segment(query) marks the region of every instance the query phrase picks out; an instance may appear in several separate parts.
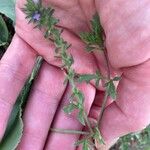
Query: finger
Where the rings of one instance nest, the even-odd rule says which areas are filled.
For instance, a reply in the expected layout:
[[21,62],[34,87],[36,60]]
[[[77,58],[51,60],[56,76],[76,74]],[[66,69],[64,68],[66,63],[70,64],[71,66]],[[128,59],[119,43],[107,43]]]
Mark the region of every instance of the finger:
[[42,66],[40,73],[32,90],[32,92],[29,98],[28,104],[27,104],[23,118],[24,123],[24,127],[23,136],[19,145],[17,149],[20,150],[42,150],[46,140],[48,132],[52,122],[55,112],[63,94],[65,87],[63,83],[64,81],[64,73],[60,70],[59,69],[49,65],[45,62]]
[[[102,50],[101,52],[99,51],[93,51],[93,53],[95,57],[97,62],[98,68],[100,68],[100,71],[103,76],[106,77],[108,76],[108,72],[110,72],[111,79],[112,78],[113,78],[117,76],[121,76],[122,72],[121,70],[113,67],[109,61],[109,58],[107,61],[107,55],[106,57],[107,53],[106,56]],[[105,51],[107,51],[106,48]],[[108,62],[108,66],[107,64]]]
[[0,123],[0,139],[1,139],[5,131],[5,130],[9,116],[16,99],[26,80],[31,72],[32,69],[35,61],[36,55],[30,47],[22,40],[16,35],[15,35],[12,41],[12,42],[0,62]]
[[[61,129],[65,129],[80,130],[82,131],[83,127],[76,118],[76,114],[75,112],[71,115],[69,116],[63,112],[62,108],[68,104],[68,102],[71,92],[70,94],[71,87],[69,86],[63,98],[61,106],[59,108],[57,113],[53,124],[53,128]],[[75,149],[74,143],[76,142],[79,137],[79,135],[73,135],[63,134],[51,132],[50,133],[47,144],[45,149],[48,150],[53,150],[60,149],[62,145],[62,149],[68,150],[72,150]],[[83,84],[79,86],[81,90],[84,93],[85,97],[85,106],[87,113],[88,113],[93,101],[95,94],[95,88],[94,88],[90,85]]]
[[[100,115],[101,108],[103,103],[105,92],[106,91],[97,91],[96,94],[94,101],[90,110],[89,117],[94,120],[96,120],[94,121],[98,120],[98,116]],[[104,107],[106,107],[111,104],[114,100],[112,98],[108,97],[106,104],[106,106]]]
[[[97,90],[96,93],[96,94],[93,104],[95,106],[101,107],[102,105],[105,93],[105,91],[101,91]],[[113,99],[109,97],[109,100],[108,98],[106,106],[113,102]]]

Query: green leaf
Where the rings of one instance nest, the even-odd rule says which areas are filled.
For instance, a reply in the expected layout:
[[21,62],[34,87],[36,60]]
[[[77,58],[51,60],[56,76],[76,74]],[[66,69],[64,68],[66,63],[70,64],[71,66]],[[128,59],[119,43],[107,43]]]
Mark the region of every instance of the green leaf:
[[23,127],[23,123],[21,117],[20,101],[19,100],[21,99],[19,99],[16,104],[12,112],[12,114],[9,121],[8,126],[2,141],[1,141],[0,145],[0,149],[3,150],[15,150],[15,149],[20,141],[20,139],[22,135]]
[[[34,1],[32,0],[25,0],[28,2],[25,4],[25,8],[21,9],[29,15],[26,17],[30,17],[30,14],[31,16],[34,12],[35,14],[35,11],[39,11],[39,9],[40,7],[38,6],[42,6],[38,3],[34,3]],[[43,9],[42,7],[41,9]],[[44,10],[45,12],[45,9]]]
[[84,95],[83,94],[79,89],[75,88],[74,88],[72,92],[73,92],[74,97],[78,100],[78,102],[82,107],[82,105],[84,101]]
[[98,34],[102,32],[103,30],[101,25],[100,20],[98,13],[96,13],[93,17],[92,21],[91,19],[92,30],[95,34],[99,36]]
[[114,76],[113,81],[120,81],[121,79],[121,77],[115,77]]
[[[70,80],[74,79],[75,73],[76,72],[72,69],[69,69],[68,75],[67,76],[69,80]],[[75,93],[75,90],[74,91]]]
[[41,61],[42,63],[42,59],[40,56],[37,60],[37,62],[34,68],[31,76],[27,82],[26,83],[24,87],[15,104],[10,117],[5,134],[0,144],[0,150],[15,150],[18,144],[19,143],[22,136],[23,126],[22,117],[23,109],[21,108],[24,108],[30,92],[31,87],[33,83],[33,78],[35,79],[38,73],[38,71],[40,67]]
[[81,104],[82,105],[84,101],[84,96],[82,92],[80,91],[75,95],[78,99],[79,104]]
[[117,96],[115,86],[113,82],[113,80],[111,80],[105,84],[108,95],[113,99],[116,99],[116,94]]
[[84,140],[86,139],[82,139],[77,141],[76,141],[74,145],[77,146],[78,146],[83,143],[84,143]]
[[90,45],[91,44],[95,44],[95,37],[93,33],[87,32],[83,32],[79,34],[81,35],[80,36],[82,40],[86,43]]
[[0,150],[15,150],[18,144],[19,143],[22,136],[23,126],[22,117],[21,119],[22,115],[22,111],[21,106],[27,99],[30,88],[30,86],[28,82],[23,89],[22,92],[18,98],[16,103],[11,114],[6,131],[4,136],[0,144]]
[[90,150],[88,140],[86,139],[81,139],[83,140],[78,140],[75,144],[75,146],[78,146],[82,144],[82,150]]
[[90,53],[94,51],[95,49],[95,47],[90,45],[87,45],[85,49],[86,51]]
[[94,129],[94,133],[93,137],[96,141],[97,140],[98,143],[101,144],[105,144],[104,139],[103,139],[99,130],[98,127],[95,127]]
[[73,110],[77,108],[77,106],[72,103],[68,105],[63,108],[64,112],[68,114],[70,114]]
[[2,17],[0,15],[0,46],[2,46],[6,44],[8,40],[9,34],[6,24]]
[[99,86],[100,78],[98,78],[95,80],[95,84],[97,88]]
[[89,83],[90,81],[96,78],[95,74],[81,74],[83,75],[79,75],[78,82],[81,82],[79,83],[84,82]]
[[82,150],[90,150],[89,147],[88,139],[87,141],[86,139],[83,143],[83,145]]
[[93,20],[92,18],[91,23],[92,28],[91,32],[84,32],[80,33],[80,37],[88,46],[86,47],[87,51],[91,51],[90,52],[94,50],[95,49],[101,49],[102,51],[104,41],[103,38],[103,31],[102,27],[100,23],[100,19],[97,13],[93,16]]
[[98,71],[96,71],[96,75],[95,84],[97,88],[99,85],[99,83],[102,78],[101,73]]
[[15,21],[15,0],[0,0],[0,12],[4,14],[8,17],[14,21]]
[[88,83],[92,80],[95,80],[95,84],[97,88],[98,87],[101,77],[102,79],[100,72],[98,71],[97,70],[95,74],[84,74],[78,75],[78,82],[81,82],[79,83],[84,82]]
[[77,117],[80,123],[85,126],[85,121],[84,116],[83,112],[84,114],[83,110],[80,110]]

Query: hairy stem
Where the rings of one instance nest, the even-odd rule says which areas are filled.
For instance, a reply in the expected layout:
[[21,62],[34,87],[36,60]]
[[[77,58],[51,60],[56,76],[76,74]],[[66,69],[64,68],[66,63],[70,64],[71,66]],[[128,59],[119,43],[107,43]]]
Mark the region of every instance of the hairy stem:
[[84,114],[84,118],[89,129],[92,134],[93,132],[93,128],[92,130],[91,124],[87,115],[84,109],[84,113],[82,114]]
[[84,135],[88,135],[91,133],[88,132],[75,130],[63,129],[59,129],[51,128],[50,131],[64,134],[75,134]]
[[106,49],[106,47],[104,51],[104,56],[107,67],[107,77],[109,81],[111,77],[111,75],[110,68],[108,56]]
[[[100,113],[98,119],[97,126],[101,126],[100,125],[104,111],[107,103],[108,95],[107,91],[106,90],[105,93],[102,105]],[[104,55],[107,67],[107,80],[110,80],[111,78],[111,74],[110,70],[109,61],[106,49],[105,47],[104,54]]]
[[106,106],[108,95],[108,93],[106,91],[105,93],[102,105],[100,113],[98,118],[97,125],[100,126],[100,125],[104,111],[104,110]]

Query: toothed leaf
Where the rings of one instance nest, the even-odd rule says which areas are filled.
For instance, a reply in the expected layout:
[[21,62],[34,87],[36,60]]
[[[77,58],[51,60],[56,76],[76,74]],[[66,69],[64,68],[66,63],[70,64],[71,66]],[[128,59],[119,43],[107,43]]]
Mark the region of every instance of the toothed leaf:
[[85,126],[84,114],[82,113],[84,113],[83,110],[80,110],[78,114],[78,117],[77,117],[80,123]]
[[100,144],[105,144],[104,140],[98,128],[99,127],[95,127],[94,129],[94,133],[93,138]]
[[1,16],[0,17],[0,46],[2,46],[6,44],[8,40],[9,35],[8,30],[8,29],[5,22]]
[[120,81],[121,79],[121,77],[115,77],[114,76],[113,81]]
[[105,84],[106,88],[107,91],[109,96],[113,99],[115,100],[116,98],[116,94],[117,96],[115,86],[113,82],[113,80],[111,80]]
[[78,107],[72,103],[68,105],[63,108],[64,112],[68,114],[69,114]]
[[81,82],[79,83],[84,82],[89,83],[90,81],[96,78],[95,74],[81,74],[83,75],[79,75],[78,82]]

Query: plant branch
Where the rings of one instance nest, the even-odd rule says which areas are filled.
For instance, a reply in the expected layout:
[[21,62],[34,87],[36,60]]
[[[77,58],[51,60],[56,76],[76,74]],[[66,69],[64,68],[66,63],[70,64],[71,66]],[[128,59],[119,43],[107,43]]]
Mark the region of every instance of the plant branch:
[[88,132],[75,130],[63,129],[59,129],[51,128],[50,131],[59,133],[64,134],[75,134],[84,135],[88,135],[91,133]]
[[85,110],[84,109],[84,114],[83,112],[84,118],[89,129],[92,134],[93,132],[93,128],[92,130],[91,124]]
[[[105,93],[102,105],[100,113],[98,119],[97,126],[101,126],[100,125],[104,111],[106,106],[108,97],[109,95],[107,91],[105,91]],[[108,82],[111,78],[111,74],[110,70],[109,61],[106,49],[106,47],[104,51],[103,50],[104,54],[104,55],[107,67],[107,76],[108,80],[107,78]]]
[[104,111],[104,109],[105,109],[108,97],[108,93],[106,91],[105,93],[102,105],[100,113],[98,118],[97,125],[100,126],[100,125]]
[[107,77],[109,81],[111,77],[111,75],[110,68],[108,56],[106,48],[105,48],[103,52],[104,52],[104,56],[107,67]]

